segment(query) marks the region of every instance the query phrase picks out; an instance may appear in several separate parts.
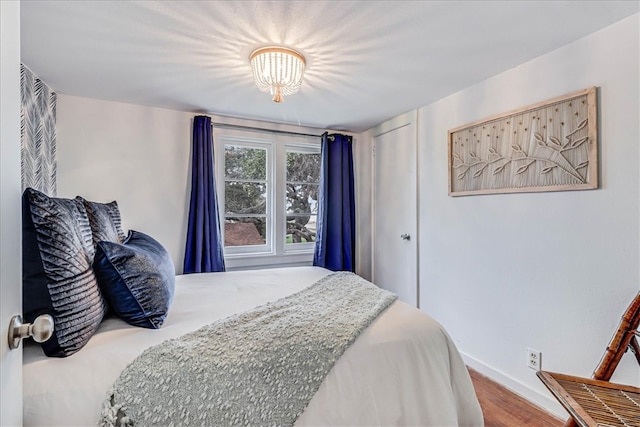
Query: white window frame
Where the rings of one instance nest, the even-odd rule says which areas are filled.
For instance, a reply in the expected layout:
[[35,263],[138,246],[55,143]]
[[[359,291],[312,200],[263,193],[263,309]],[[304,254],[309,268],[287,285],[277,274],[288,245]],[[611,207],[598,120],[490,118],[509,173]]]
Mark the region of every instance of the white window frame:
[[[320,144],[314,144],[296,142],[284,144],[283,163],[284,161],[284,175],[281,187],[283,192],[283,194],[281,199],[283,204],[283,216],[282,220],[284,229],[283,232],[283,236],[286,236],[286,193],[285,188],[287,180],[286,173],[286,156],[287,152],[291,152],[307,154],[320,154]],[[309,251],[313,252],[315,248],[315,242],[299,243],[286,243],[283,238],[284,253],[309,252]]]
[[242,254],[240,255],[257,253],[264,254],[270,254],[274,253],[273,246],[275,234],[273,225],[274,213],[274,192],[275,184],[273,178],[273,141],[253,138],[245,138],[229,136],[223,136],[220,140],[220,165],[219,169],[221,177],[216,181],[222,184],[218,186],[219,202],[219,206],[221,217],[221,233],[224,240],[224,227],[226,216],[225,194],[226,184],[225,169],[224,164],[225,158],[224,154],[226,145],[230,145],[249,148],[262,149],[266,151],[266,177],[265,177],[267,189],[266,193],[267,201],[265,212],[266,216],[266,230],[265,237],[267,242],[263,245],[229,246],[224,248],[225,255]]
[[228,270],[262,267],[308,265],[312,264],[315,243],[285,244],[286,224],[286,195],[285,191],[286,175],[286,150],[319,154],[321,145],[319,137],[294,136],[266,131],[262,132],[240,130],[214,127],[213,131],[216,178],[222,237],[224,240],[225,204],[225,145],[243,146],[267,149],[267,228],[266,233],[267,241],[265,245],[224,247],[225,264]]

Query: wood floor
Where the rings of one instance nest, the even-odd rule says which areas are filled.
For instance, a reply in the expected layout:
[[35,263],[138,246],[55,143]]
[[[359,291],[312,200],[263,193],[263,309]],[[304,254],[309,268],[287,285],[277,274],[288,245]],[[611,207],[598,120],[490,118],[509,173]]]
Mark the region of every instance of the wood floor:
[[490,379],[474,370],[470,369],[469,370],[483,413],[486,427],[562,427],[565,420],[561,420],[534,405]]

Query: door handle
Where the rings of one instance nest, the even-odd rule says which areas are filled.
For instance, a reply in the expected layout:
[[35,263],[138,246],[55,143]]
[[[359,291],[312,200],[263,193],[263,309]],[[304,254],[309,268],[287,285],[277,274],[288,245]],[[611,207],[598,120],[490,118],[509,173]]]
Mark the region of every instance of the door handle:
[[409,241],[410,239],[410,235],[406,233],[400,236],[402,240]]
[[31,337],[36,342],[41,343],[50,339],[54,331],[54,320],[52,316],[47,314],[44,314],[37,317],[33,323],[23,323],[23,318],[19,315],[13,316],[10,321],[8,336],[9,349],[17,349],[20,343],[23,338]]

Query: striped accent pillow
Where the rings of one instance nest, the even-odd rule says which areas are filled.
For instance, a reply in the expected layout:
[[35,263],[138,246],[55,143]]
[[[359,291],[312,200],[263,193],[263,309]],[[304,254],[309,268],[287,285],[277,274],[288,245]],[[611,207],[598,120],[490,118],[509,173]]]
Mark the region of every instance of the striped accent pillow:
[[108,203],[101,203],[89,201],[77,195],[76,199],[82,201],[88,216],[92,232],[94,250],[100,241],[104,241],[118,243],[123,243],[126,237],[121,225],[121,217],[118,205],[116,201]]
[[52,338],[41,344],[47,356],[66,357],[80,350],[88,341],[98,328],[106,312],[106,303],[99,289],[92,267],[94,252],[92,235],[88,217],[82,202],[74,199],[53,198],[28,187],[23,194],[23,313],[26,321],[31,322],[40,314],[49,314],[53,316],[55,328]]

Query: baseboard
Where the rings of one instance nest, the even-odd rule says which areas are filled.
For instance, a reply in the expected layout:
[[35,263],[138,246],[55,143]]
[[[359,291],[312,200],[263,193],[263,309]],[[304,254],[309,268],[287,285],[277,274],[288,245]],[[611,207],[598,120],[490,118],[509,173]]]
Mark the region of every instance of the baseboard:
[[561,419],[568,419],[568,414],[560,404],[553,398],[542,394],[519,381],[468,355],[460,352],[466,365],[484,375],[497,382],[511,391],[519,395],[533,404]]

